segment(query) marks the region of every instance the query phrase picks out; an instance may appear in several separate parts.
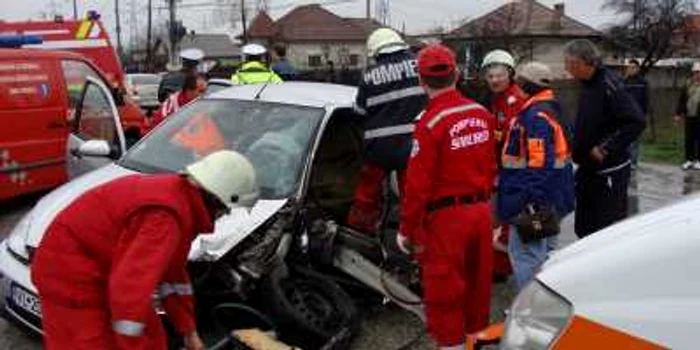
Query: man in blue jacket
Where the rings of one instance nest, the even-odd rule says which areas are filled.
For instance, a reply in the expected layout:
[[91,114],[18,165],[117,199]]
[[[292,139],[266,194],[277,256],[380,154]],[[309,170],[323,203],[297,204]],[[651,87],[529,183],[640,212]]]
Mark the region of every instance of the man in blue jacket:
[[[516,80],[527,99],[516,118],[512,120],[507,128],[502,158],[502,170],[499,180],[498,216],[501,221],[513,224],[517,216],[529,206],[555,209],[558,218],[562,218],[574,210],[574,185],[568,127],[563,124],[560,106],[550,86],[552,79],[552,72],[546,65],[536,62],[531,62],[520,67]],[[523,243],[514,224],[509,239],[508,249],[513,267],[515,281],[518,289],[526,285],[546,259],[550,251],[556,248],[557,237],[553,236]]]

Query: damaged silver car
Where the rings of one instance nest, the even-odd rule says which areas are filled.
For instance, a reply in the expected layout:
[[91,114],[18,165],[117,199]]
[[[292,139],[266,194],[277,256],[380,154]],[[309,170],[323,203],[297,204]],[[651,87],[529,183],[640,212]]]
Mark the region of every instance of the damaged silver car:
[[[32,256],[53,216],[78,196],[89,189],[116,178],[136,173],[178,172],[212,150],[226,148],[245,154],[256,168],[262,198],[251,211],[240,209],[217,221],[215,233],[198,237],[189,252],[190,269],[197,302],[198,323],[204,336],[213,342],[232,329],[255,327],[276,332],[283,341],[308,349],[341,349],[347,347],[361,321],[358,309],[367,304],[391,300],[422,318],[423,312],[418,293],[419,279],[415,263],[394,251],[395,201],[387,201],[383,232],[375,238],[362,235],[344,226],[362,163],[362,134],[359,117],[352,110],[356,88],[327,84],[303,83],[285,83],[265,86],[238,86],[218,91],[187,105],[126,152],[120,127],[111,126],[116,134],[109,139],[89,140],[76,134],[69,142],[67,156],[72,175],[82,175],[44,197],[14,229],[8,238],[0,244],[0,273],[5,302],[4,309],[10,318],[40,333],[40,303],[29,277]],[[107,89],[98,85],[91,96],[102,91],[105,102],[99,115],[106,129],[119,119]],[[386,198],[392,198],[392,190],[388,184]],[[79,106],[77,120],[81,123]],[[83,101],[89,97],[84,91]]]

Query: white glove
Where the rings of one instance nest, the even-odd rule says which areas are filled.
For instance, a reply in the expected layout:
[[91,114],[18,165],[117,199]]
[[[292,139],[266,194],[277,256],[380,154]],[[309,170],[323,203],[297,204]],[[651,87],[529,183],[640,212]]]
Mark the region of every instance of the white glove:
[[399,232],[397,235],[396,240],[397,245],[400,251],[404,253],[405,254],[410,255],[411,253],[412,247],[409,239],[403,235]]

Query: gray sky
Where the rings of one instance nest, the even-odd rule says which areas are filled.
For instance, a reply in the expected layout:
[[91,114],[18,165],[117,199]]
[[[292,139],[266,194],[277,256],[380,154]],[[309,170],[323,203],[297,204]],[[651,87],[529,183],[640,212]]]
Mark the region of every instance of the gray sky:
[[[508,0],[391,0],[391,24],[399,30],[405,22],[407,32],[415,34],[437,26],[453,27],[463,18],[475,18],[508,2]],[[72,17],[72,0],[24,0],[20,1],[0,0],[0,20],[15,20],[38,19],[43,14],[59,13]],[[539,0],[544,4],[551,7],[556,3],[565,2],[566,14],[578,20],[597,28],[602,28],[616,20],[615,14],[600,10],[604,0]],[[215,11],[213,5],[203,7],[189,7],[181,9],[178,16],[188,28],[201,32],[224,32],[228,30],[222,24],[224,15],[221,11]],[[122,39],[128,42],[130,35],[141,35],[145,30],[147,0],[120,0],[120,12],[122,27]],[[102,14],[104,23],[113,36],[115,32],[114,11],[114,0],[77,0],[80,15],[91,9],[96,10]],[[325,7],[339,15],[355,17],[363,17],[365,13],[365,0],[349,0]],[[295,5],[319,2],[308,0],[268,0],[271,15],[276,18],[288,11]],[[181,4],[211,4],[223,2],[236,2],[240,0],[181,0]],[[155,10],[154,19],[164,21],[168,13],[163,10]],[[166,0],[153,0],[154,6],[164,8]],[[131,23],[132,15],[131,10],[132,4],[135,9],[134,14],[136,26]],[[254,5],[256,0],[246,0],[247,4]]]

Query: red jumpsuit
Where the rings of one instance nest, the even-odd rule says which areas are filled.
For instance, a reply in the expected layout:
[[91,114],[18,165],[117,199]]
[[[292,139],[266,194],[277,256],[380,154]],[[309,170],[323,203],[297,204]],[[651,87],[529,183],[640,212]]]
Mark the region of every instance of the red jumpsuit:
[[[495,94],[491,101],[490,111],[497,119],[496,135],[497,143],[497,159],[500,159],[501,150],[507,126],[510,125],[510,121],[516,117],[525,102],[522,91],[517,84],[511,84],[503,93]],[[501,277],[506,277],[510,275],[512,271],[507,249],[508,243],[509,229],[509,225],[502,225],[499,230],[494,231],[493,241],[494,249],[494,275]]]
[[[492,210],[488,201],[493,188],[496,169],[494,130],[495,118],[483,107],[452,90],[433,98],[416,126],[413,149],[407,172],[402,208],[400,232],[416,245],[417,259],[421,265],[428,330],[440,346],[454,346],[464,343],[466,335],[485,328],[489,323],[492,265]],[[462,198],[471,198],[470,203],[464,202]],[[458,203],[448,203],[451,199]]]
[[89,191],[77,199],[59,214],[50,226],[38,249],[32,265],[31,277],[38,290],[42,303],[42,318],[46,349],[167,349],[167,338],[154,308],[154,295],[159,295],[162,305],[176,329],[183,336],[195,330],[193,291],[185,268],[191,243],[198,233],[213,232],[213,221],[197,189],[179,175],[134,175],[112,181]]

